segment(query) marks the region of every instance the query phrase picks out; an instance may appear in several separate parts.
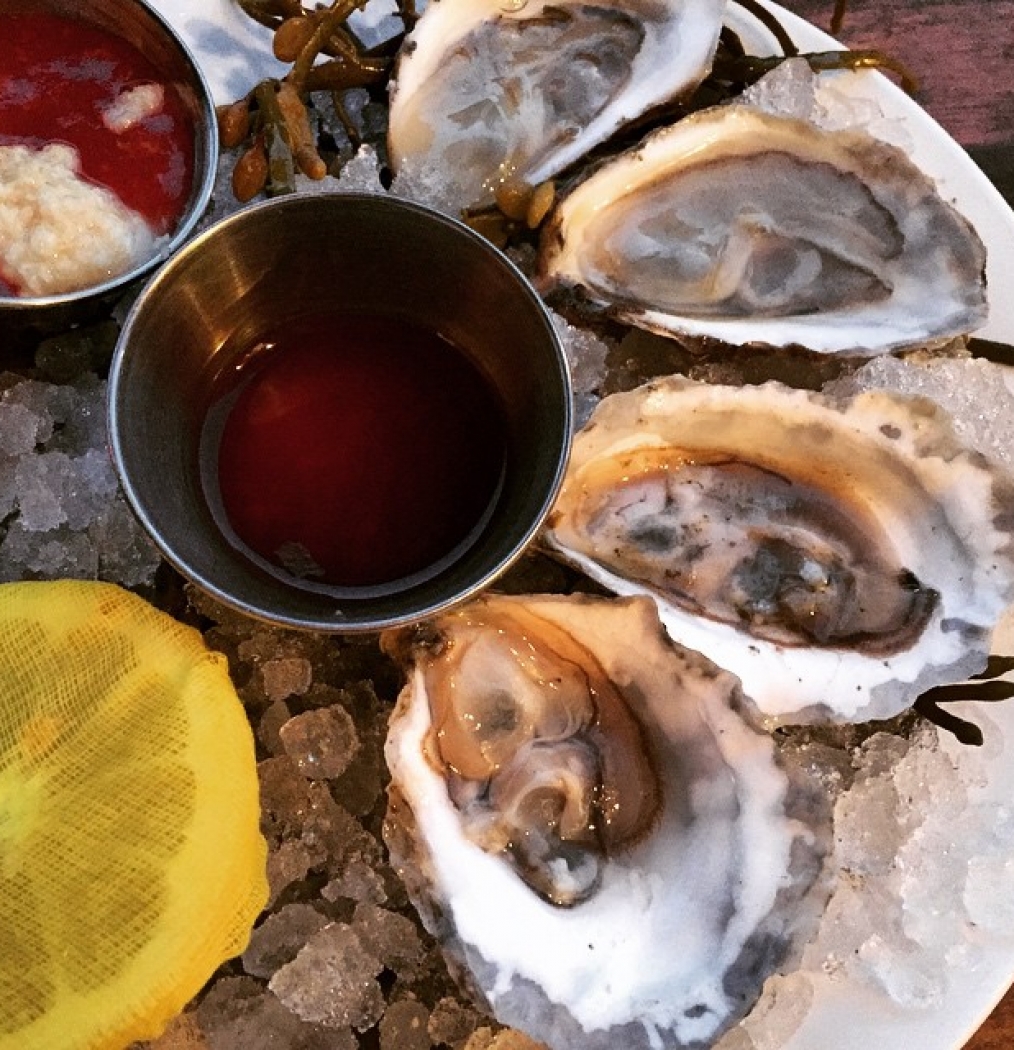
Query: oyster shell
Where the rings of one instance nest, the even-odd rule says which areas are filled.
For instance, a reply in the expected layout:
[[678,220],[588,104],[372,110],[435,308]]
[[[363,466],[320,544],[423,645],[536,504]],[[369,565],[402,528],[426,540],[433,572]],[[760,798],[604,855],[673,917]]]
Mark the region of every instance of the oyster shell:
[[740,677],[744,690],[764,715],[781,722],[860,721],[897,715],[930,686],[963,679],[985,668],[992,628],[1014,594],[1014,484],[1009,476],[957,442],[946,414],[927,400],[870,392],[839,404],[774,383],[742,388],[703,385],[673,376],[603,400],[575,441],[568,473],[544,535],[548,546],[617,593],[652,593],[670,635]]
[[502,183],[534,186],[560,172],[626,124],[656,106],[692,90],[709,72],[721,29],[726,0],[635,0],[622,6],[600,0],[432,0],[406,42],[391,86],[388,145],[392,166],[397,175],[410,166],[417,181],[441,184],[441,198],[454,200],[458,208],[491,204],[494,189]]
[[874,354],[906,346],[938,344],[976,329],[986,321],[985,249],[969,223],[941,198],[934,185],[900,150],[858,130],[825,130],[809,122],[737,104],[702,111],[648,137],[639,147],[601,167],[564,199],[546,227],[541,248],[538,281],[543,291],[564,287],[630,323],[661,333],[738,345],[800,346],[819,352]]
[[383,645],[404,667],[408,678],[391,721],[386,749],[393,784],[385,838],[426,926],[440,939],[450,963],[502,1022],[521,1029],[557,1050],[603,1050],[701,1046],[749,1008],[764,982],[814,915],[807,893],[819,871],[828,817],[776,767],[771,739],[750,726],[738,709],[742,697],[735,678],[667,639],[650,600],[552,596],[487,597],[423,627],[384,635]]

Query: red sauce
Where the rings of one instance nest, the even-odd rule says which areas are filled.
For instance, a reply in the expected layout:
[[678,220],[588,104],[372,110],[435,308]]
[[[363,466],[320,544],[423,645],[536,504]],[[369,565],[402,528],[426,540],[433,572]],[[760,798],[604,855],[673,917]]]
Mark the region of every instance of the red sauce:
[[[143,215],[158,235],[170,231],[182,212],[192,184],[194,157],[193,123],[176,91],[164,82],[157,68],[131,44],[111,33],[75,19],[44,13],[4,15],[0,20],[0,145],[26,145],[37,147],[56,141],[76,146],[81,158],[82,175],[116,193],[126,205]],[[159,82],[165,87],[163,109],[126,130],[115,134],[103,122],[102,113],[126,88]]]
[[437,334],[399,319],[357,315],[317,314],[265,334],[240,372],[238,386],[219,395],[205,429],[202,451],[210,504],[220,506],[237,537],[264,560],[316,582],[338,587],[376,587],[425,571],[469,542],[497,498],[505,457],[505,427],[497,396],[470,358]]

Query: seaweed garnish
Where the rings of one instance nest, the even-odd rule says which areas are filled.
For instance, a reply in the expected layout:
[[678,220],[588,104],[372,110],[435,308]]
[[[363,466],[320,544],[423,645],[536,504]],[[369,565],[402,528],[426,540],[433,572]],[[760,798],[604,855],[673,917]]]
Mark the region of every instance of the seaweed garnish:
[[982,730],[970,721],[942,708],[941,704],[972,701],[991,703],[1004,701],[1014,697],[1014,681],[1001,680],[1001,676],[1014,670],[1014,656],[991,655],[988,660],[986,669],[966,682],[936,687],[925,692],[915,701],[914,708],[921,716],[941,728],[951,732],[960,743],[972,746],[982,746],[984,739]]
[[834,7],[830,22],[830,31],[832,35],[837,35],[843,27],[848,4],[846,0],[835,0]]
[[1005,343],[974,337],[968,340],[967,348],[973,357],[979,358],[1003,365],[1014,366],[1014,346]]
[[[331,4],[306,11],[298,0],[239,0],[241,8],[251,17],[273,31],[272,51],[278,60],[292,65],[284,78],[261,81],[243,98],[217,109],[222,145],[230,149],[246,146],[233,172],[233,194],[242,203],[265,191],[270,196],[293,191],[296,171],[318,181],[330,171],[335,160],[326,148],[322,150],[310,118],[311,96],[316,92],[329,93],[336,115],[344,126],[353,145],[358,145],[357,132],[345,106],[345,92],[365,88],[383,98],[396,51],[405,35],[401,33],[377,48],[367,48],[347,23],[350,16],[367,5],[368,0],[332,0]],[[412,0],[399,0],[398,9],[406,32],[417,18]]]

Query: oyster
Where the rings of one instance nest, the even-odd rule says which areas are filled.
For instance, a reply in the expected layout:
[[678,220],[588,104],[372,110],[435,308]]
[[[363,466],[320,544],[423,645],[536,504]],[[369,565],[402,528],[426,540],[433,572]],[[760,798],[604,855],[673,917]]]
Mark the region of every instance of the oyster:
[[650,600],[580,597],[487,597],[427,625],[384,635],[383,645],[403,666],[408,678],[391,721],[386,749],[392,784],[385,838],[426,926],[441,940],[450,965],[501,1020],[560,1050],[602,1050],[700,1046],[749,1009],[763,982],[816,915],[814,883],[826,841],[826,809],[791,784],[774,760],[772,741],[746,723],[736,679],[667,639]]
[[543,232],[538,281],[543,291],[563,287],[608,310],[622,320],[656,332],[737,345],[801,346],[814,351],[873,354],[907,346],[939,344],[979,328],[986,320],[985,249],[970,224],[939,196],[935,186],[901,151],[859,130],[825,130],[809,122],[737,104],[702,111],[648,137],[639,147],[601,167],[563,200]]
[[605,398],[575,441],[568,473],[544,535],[547,545],[617,593],[650,593],[658,601],[662,619],[673,638],[736,674],[761,713],[780,722],[859,721],[896,715],[931,686],[964,679],[985,667],[993,625],[1014,597],[1014,484],[1009,476],[957,442],[946,414],[927,400],[872,392],[838,403],[773,383],[741,388],[704,385],[674,377]]
[[441,184],[443,198],[454,200],[458,208],[492,203],[494,189],[502,183],[535,186],[558,173],[623,126],[664,102],[693,90],[709,71],[721,29],[726,0],[637,0],[623,5],[595,0],[432,0],[404,46],[391,87],[388,146],[393,169],[398,175],[411,166],[417,179]]

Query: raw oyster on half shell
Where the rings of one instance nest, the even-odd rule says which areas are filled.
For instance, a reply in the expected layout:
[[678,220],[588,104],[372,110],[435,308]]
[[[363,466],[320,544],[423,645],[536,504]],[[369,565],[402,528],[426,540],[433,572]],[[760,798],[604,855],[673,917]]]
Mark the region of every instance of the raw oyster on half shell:
[[560,1050],[638,1050],[702,1046],[747,1011],[797,935],[809,933],[815,882],[826,840],[826,815],[775,763],[772,741],[747,723],[737,680],[699,655],[671,643],[650,600],[552,596],[486,597],[428,624],[385,634],[383,645],[408,676],[391,721],[385,752],[393,783],[385,837],[425,924],[440,939],[451,966],[501,1020]]
[[404,45],[391,88],[388,144],[392,166],[397,175],[410,166],[416,179],[442,184],[442,194],[464,208],[490,204],[499,184],[535,186],[558,173],[622,127],[662,103],[691,92],[709,72],[721,29],[726,0],[632,0],[624,5],[595,0],[432,0]]
[[859,721],[896,715],[932,686],[965,679],[985,668],[993,627],[1014,596],[1014,481],[957,441],[945,412],[927,400],[871,391],[840,403],[775,383],[743,388],[705,385],[674,377],[605,398],[575,440],[567,475],[544,536],[548,546],[616,593],[651,593],[670,636],[736,674],[761,713],[779,722]]
[[898,149],[859,130],[828,130],[798,118],[768,114],[743,103],[703,110],[648,137],[640,146],[599,168],[562,200],[543,233],[538,279],[543,292],[562,287],[625,321],[659,333],[736,345],[800,346],[818,352],[872,354],[908,346],[939,344],[979,328],[986,320],[985,249],[970,224],[938,194],[935,184]]

